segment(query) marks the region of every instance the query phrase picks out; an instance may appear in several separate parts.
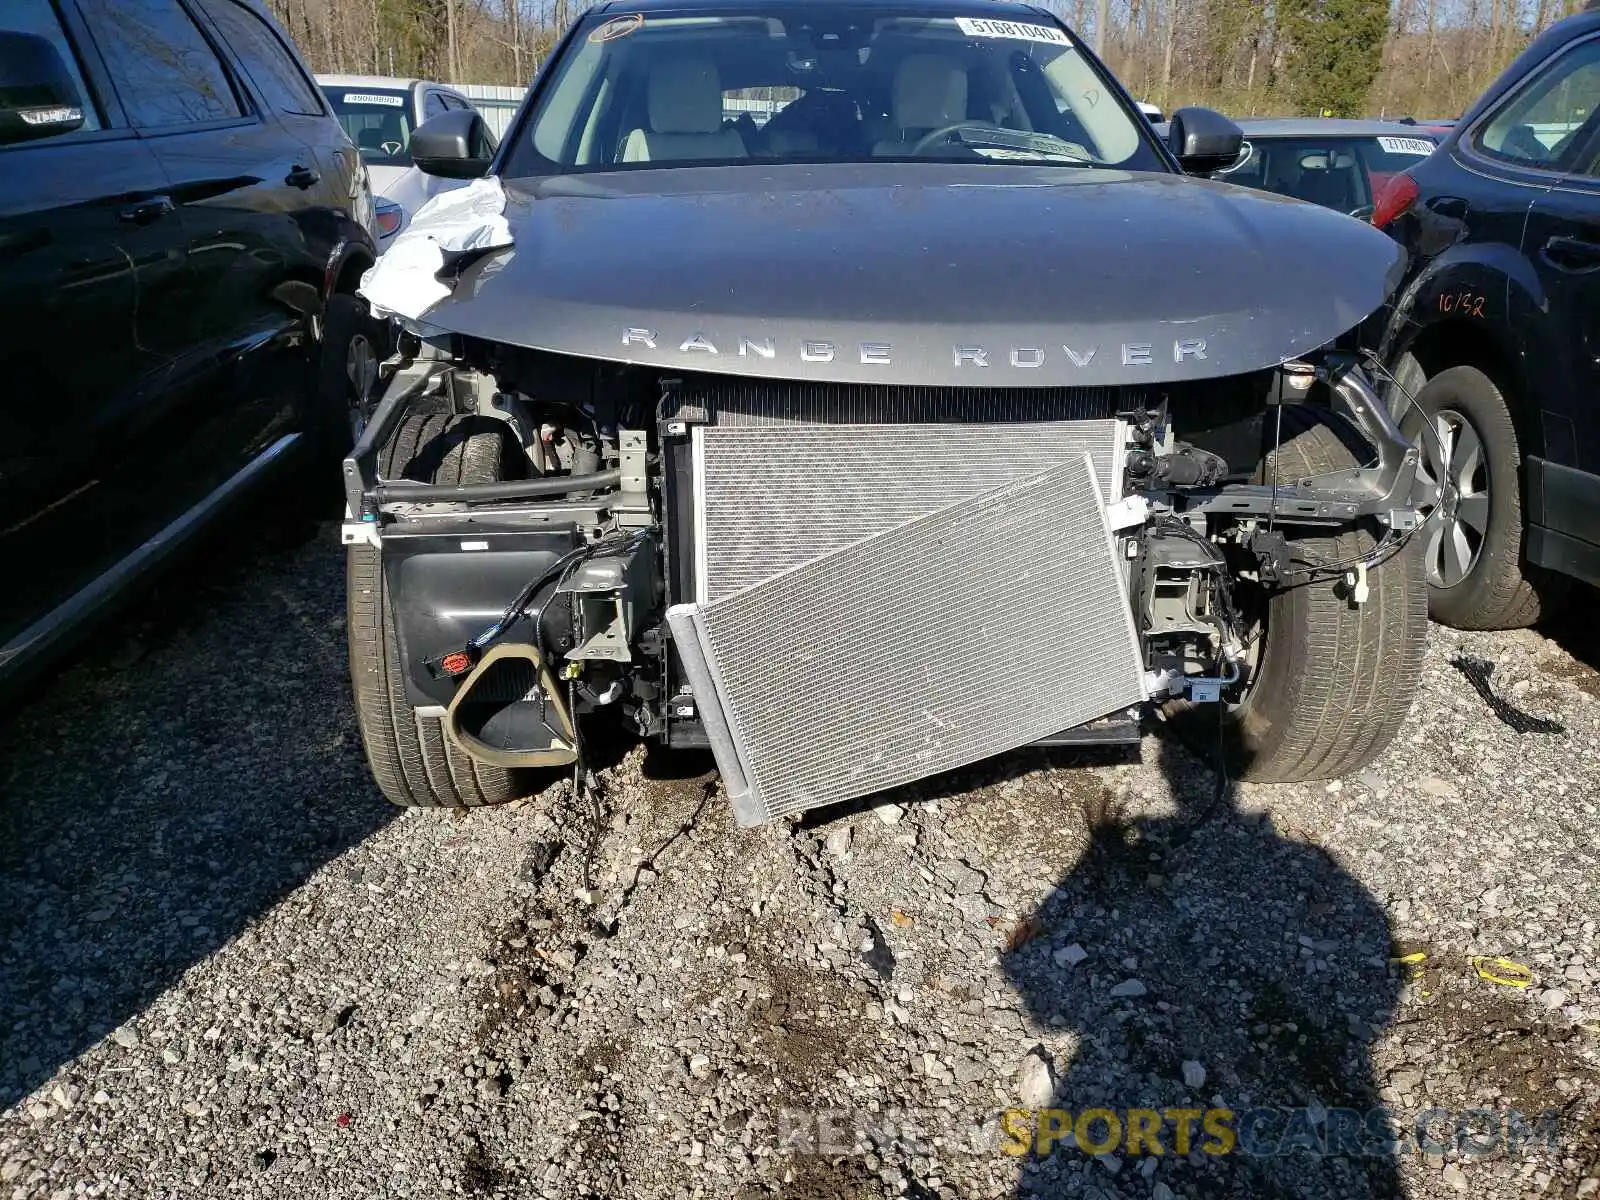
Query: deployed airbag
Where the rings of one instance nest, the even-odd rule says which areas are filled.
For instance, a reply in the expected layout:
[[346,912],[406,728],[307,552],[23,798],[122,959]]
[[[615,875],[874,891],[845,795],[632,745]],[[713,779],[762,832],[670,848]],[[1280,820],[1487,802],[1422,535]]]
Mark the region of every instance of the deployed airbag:
[[378,263],[364,274],[359,289],[378,317],[396,315],[411,319],[420,318],[429,308],[452,295],[453,285],[439,278],[442,271],[466,254],[512,245],[513,238],[504,214],[505,196],[497,177],[474,180],[467,186],[437,195],[417,210],[410,224],[398,237]]

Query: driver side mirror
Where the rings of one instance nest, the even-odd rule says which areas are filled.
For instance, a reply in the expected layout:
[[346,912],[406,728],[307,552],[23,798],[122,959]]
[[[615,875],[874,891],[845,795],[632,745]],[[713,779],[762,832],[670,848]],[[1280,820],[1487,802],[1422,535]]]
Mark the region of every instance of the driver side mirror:
[[1222,169],[1235,162],[1243,146],[1244,136],[1240,127],[1227,117],[1211,109],[1200,107],[1184,107],[1174,112],[1169,122],[1168,145],[1186,174],[1203,176]]
[[0,146],[68,133],[81,127],[85,119],[82,99],[64,61],[53,44],[42,36],[0,29]]
[[410,151],[415,164],[424,174],[453,179],[475,179],[486,174],[494,152],[494,142],[480,114],[472,110],[454,109],[436,116],[418,126],[411,136]]

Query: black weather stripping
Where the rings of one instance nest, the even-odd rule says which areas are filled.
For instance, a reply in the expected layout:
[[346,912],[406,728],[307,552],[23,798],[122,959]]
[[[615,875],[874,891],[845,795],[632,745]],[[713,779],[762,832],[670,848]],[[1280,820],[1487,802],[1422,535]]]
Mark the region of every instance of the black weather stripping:
[[1450,660],[1451,664],[1467,678],[1499,719],[1519,734],[1535,733],[1558,734],[1565,732],[1565,726],[1560,722],[1528,714],[1494,693],[1490,685],[1490,679],[1495,669],[1493,664],[1473,657],[1457,655]]

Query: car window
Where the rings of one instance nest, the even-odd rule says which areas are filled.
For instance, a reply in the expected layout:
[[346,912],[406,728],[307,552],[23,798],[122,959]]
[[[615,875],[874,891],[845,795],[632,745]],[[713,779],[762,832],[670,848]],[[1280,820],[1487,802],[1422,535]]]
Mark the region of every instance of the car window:
[[355,87],[329,87],[323,89],[338,120],[368,166],[392,166],[409,167],[412,163],[409,147],[411,128],[409,112],[409,92]]
[[[76,132],[103,129],[103,123],[80,69],[76,54],[49,0],[8,0],[0,10],[0,29],[33,34],[49,40],[62,58],[77,90],[83,107],[84,121]],[[35,145],[52,139],[37,139],[29,144]]]
[[1035,22],[999,20],[975,5],[970,16],[946,5],[920,8],[914,3],[807,7],[755,3],[664,15],[591,15],[570,41],[504,169],[510,175],[648,168],[666,162],[735,163],[766,159],[842,162],[905,159],[1048,165],[1115,165],[1148,170],[1164,169],[1143,118],[1128,108],[1071,35],[1044,15]]
[[1498,160],[1544,169],[1558,169],[1576,145],[1587,139],[1600,106],[1600,39],[1591,39],[1567,50],[1514,93],[1472,136],[1471,145],[1480,152]]
[[194,21],[177,0],[79,0],[132,126],[149,129],[215,121],[242,116],[244,112],[221,61]]
[[1418,135],[1384,135],[1356,138],[1287,138],[1248,136],[1235,164],[1215,176],[1223,181],[1294,197],[1350,214],[1369,205],[1389,178],[1421,162],[1436,147],[1431,138]]
[[442,93],[435,91],[429,91],[426,95],[424,107],[424,119],[430,119],[448,110]]
[[316,90],[274,32],[256,15],[232,0],[205,0],[204,7],[270,106],[277,111],[292,114],[319,116],[324,112]]

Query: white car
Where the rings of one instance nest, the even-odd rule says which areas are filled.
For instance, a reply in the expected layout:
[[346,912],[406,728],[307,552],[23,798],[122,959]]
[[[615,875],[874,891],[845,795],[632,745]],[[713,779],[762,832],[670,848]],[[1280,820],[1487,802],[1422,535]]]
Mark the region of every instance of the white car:
[[414,166],[409,149],[412,132],[425,121],[453,109],[473,109],[470,99],[446,85],[423,80],[375,76],[319,75],[316,79],[369,171],[376,209],[380,253],[390,245],[422,204],[441,192],[463,186],[467,182],[426,175]]

